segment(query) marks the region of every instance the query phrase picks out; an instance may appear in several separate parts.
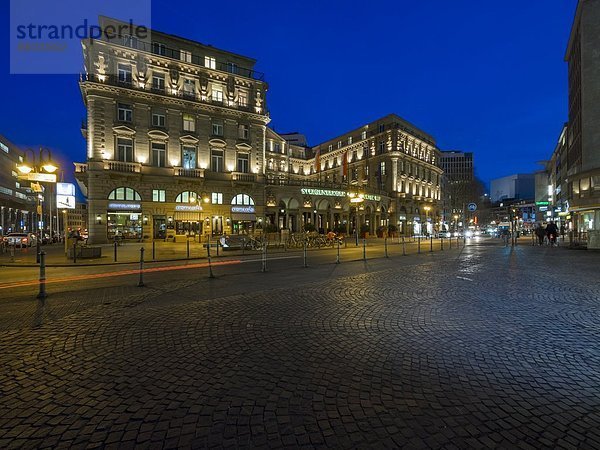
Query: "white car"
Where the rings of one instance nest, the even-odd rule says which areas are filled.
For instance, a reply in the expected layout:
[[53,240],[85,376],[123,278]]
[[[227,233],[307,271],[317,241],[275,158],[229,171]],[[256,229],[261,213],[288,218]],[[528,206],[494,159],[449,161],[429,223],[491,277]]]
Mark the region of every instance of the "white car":
[[29,247],[33,246],[37,244],[37,238],[34,234],[30,233],[9,233],[5,238],[5,240],[9,246],[24,247]]

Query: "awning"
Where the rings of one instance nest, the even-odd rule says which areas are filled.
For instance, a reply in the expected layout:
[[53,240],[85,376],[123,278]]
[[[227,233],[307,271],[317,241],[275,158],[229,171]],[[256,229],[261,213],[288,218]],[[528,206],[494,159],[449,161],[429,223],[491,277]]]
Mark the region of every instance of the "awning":
[[201,221],[200,216],[201,215],[197,212],[175,211],[174,216],[174,220],[179,221],[199,222]]
[[256,221],[256,217],[255,214],[234,213],[231,214],[231,219],[234,221]]

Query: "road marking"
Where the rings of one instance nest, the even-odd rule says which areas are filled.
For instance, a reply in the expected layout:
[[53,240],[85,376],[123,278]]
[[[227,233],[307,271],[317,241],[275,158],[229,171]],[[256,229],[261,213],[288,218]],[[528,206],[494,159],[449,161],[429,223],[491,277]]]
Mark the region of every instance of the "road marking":
[[473,281],[473,279],[465,277],[460,276],[456,276],[456,278],[468,281]]
[[[110,272],[91,274],[77,275],[59,278],[46,278],[46,284],[79,281],[93,279],[107,278],[116,276],[139,275],[139,269],[131,269],[117,272]],[[191,264],[144,268],[144,273],[159,272],[200,268],[208,268],[208,262]],[[0,289],[6,289],[31,286],[39,284],[39,279],[33,279],[16,282],[0,283]],[[259,262],[263,259],[246,259],[244,260],[231,260],[212,262],[213,267],[242,264],[240,263]],[[289,259],[297,259],[301,256],[286,256],[284,257],[276,257],[270,258],[266,261]]]

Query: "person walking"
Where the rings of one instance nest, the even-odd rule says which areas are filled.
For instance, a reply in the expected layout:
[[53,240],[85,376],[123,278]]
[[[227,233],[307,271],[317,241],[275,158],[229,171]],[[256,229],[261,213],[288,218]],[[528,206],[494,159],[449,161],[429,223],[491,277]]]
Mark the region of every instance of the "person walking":
[[546,235],[546,232],[543,227],[541,223],[536,227],[535,232],[535,233],[538,239],[538,245],[542,246],[544,243],[544,239]]
[[550,245],[553,246],[555,245],[557,241],[558,229],[555,223],[553,222],[549,222],[546,227],[546,234],[548,238]]

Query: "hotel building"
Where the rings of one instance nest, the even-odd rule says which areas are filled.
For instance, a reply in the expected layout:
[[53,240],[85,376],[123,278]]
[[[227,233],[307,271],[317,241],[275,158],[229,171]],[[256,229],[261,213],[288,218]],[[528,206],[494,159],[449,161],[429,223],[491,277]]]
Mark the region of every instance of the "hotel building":
[[[254,70],[255,60],[175,36],[153,31],[149,41],[123,35],[112,39],[87,40],[82,43],[86,68],[79,85],[88,112],[82,131],[87,140],[87,162],[75,164],[78,182],[88,200],[89,242],[106,242],[117,236],[134,239],[176,239],[197,236],[253,232],[271,224],[282,230],[301,231],[309,223],[324,231],[335,228],[349,232],[361,229],[373,234],[392,225],[400,232],[410,234],[434,230],[440,217],[442,170],[439,165],[439,152],[432,137],[396,115],[387,116],[313,147],[289,143],[290,136],[279,135],[266,126],[270,120],[266,103],[267,84],[262,75]],[[102,16],[101,26],[121,23]]]

